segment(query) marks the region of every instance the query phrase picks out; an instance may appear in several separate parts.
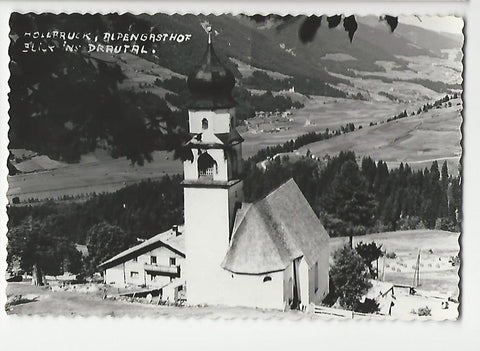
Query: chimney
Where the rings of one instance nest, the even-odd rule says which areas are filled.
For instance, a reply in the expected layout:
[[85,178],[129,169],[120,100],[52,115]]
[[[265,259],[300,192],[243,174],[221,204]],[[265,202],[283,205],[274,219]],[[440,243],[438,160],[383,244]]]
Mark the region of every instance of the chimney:
[[173,233],[174,231],[175,236],[179,236],[181,233],[179,231],[178,225],[173,225],[172,228]]

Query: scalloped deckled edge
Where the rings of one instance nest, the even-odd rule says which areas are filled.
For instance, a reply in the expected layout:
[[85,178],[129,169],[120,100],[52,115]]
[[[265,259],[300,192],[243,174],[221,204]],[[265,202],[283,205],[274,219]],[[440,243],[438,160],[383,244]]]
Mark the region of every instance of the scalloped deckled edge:
[[[92,12],[88,11],[56,12],[39,12],[18,10],[13,12],[23,15],[32,14],[37,15],[50,14],[48,15],[99,14],[103,15],[116,14],[121,15],[130,14],[136,16],[142,15],[149,16],[157,14],[174,15],[183,16],[188,15],[201,16],[246,15],[251,16],[257,14],[264,16],[275,15],[285,16],[288,15],[298,16],[307,15],[326,15],[347,14],[341,6],[339,11],[318,11],[306,12],[302,11],[280,12],[268,12],[256,11],[252,12],[247,10],[217,13],[209,12],[185,12],[177,11],[170,13],[168,11],[142,12],[137,12],[130,10],[124,12],[114,11],[98,11]],[[143,316],[138,316],[126,314],[119,318],[142,319],[157,319],[161,318],[185,320],[189,319],[232,320],[272,320],[289,321],[312,320],[351,320],[348,318],[337,318],[333,316],[329,317],[307,314],[301,314],[297,315],[284,313],[284,316],[276,316],[272,315],[262,317],[241,315],[232,317],[228,317],[220,315],[187,315],[181,316],[175,315]],[[463,36],[462,49],[462,91],[461,95],[462,101],[461,124],[460,128],[461,134],[460,144],[461,150],[460,163],[461,167],[462,193],[464,192],[463,181],[464,170],[463,163],[464,158],[465,98],[465,76],[466,72],[465,68],[466,62],[465,56],[466,34],[466,19],[464,16],[455,14],[442,14],[422,13],[414,12],[422,16],[441,17],[452,17],[461,18],[463,21],[462,38]],[[464,234],[463,227],[458,239],[459,255],[461,259],[458,271],[458,311],[456,321],[461,319],[463,306],[462,301],[462,291],[463,253],[461,242]],[[68,318],[69,319],[98,318],[115,319],[110,316],[100,317],[93,315],[85,315],[78,314],[74,316],[67,316],[63,314],[54,315],[50,314],[29,316],[12,314],[8,316],[15,318],[37,318],[52,317],[56,319]],[[370,318],[358,318],[353,320],[372,321],[382,320],[387,321],[399,321],[403,322],[412,321],[419,321],[423,322],[432,321],[455,321],[451,319],[417,318],[414,317],[401,319],[385,317],[386,318],[377,317]],[[414,14],[402,13],[394,16],[413,16]],[[361,12],[359,13],[355,12],[354,15],[361,16],[369,15]],[[377,13],[390,13],[386,5],[386,11],[380,11]],[[7,83],[10,88],[10,76]],[[8,116],[10,116],[10,106],[8,109]],[[448,2],[451,0],[439,0]],[[464,205],[462,195],[462,207]],[[456,0],[460,2],[467,0]]]

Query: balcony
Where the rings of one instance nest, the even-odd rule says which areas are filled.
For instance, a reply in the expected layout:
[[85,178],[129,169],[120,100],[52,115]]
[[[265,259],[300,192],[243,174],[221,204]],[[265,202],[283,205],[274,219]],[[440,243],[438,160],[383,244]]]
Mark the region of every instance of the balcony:
[[173,276],[180,276],[180,266],[171,266],[152,264],[146,264],[145,263],[144,268],[147,273],[151,273],[164,275]]

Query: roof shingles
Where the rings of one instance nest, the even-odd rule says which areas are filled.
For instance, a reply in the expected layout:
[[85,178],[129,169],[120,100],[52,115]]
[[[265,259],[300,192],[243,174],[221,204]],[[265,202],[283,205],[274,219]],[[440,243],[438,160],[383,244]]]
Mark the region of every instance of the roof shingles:
[[303,256],[310,266],[315,264],[324,248],[328,246],[328,234],[303,195],[294,180],[290,179],[263,199],[249,206],[243,211],[238,212],[235,221],[230,247],[222,264],[223,268],[234,273],[245,274],[262,274],[286,269],[294,259]]

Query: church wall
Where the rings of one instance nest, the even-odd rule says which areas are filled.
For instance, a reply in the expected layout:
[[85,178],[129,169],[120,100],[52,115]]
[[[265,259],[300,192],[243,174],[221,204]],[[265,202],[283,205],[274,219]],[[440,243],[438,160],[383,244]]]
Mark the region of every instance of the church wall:
[[307,306],[310,302],[310,285],[309,268],[303,256],[300,260],[299,265],[298,272],[299,276],[298,279],[300,287],[300,300],[302,305]]
[[184,232],[186,247],[186,257],[185,276],[187,283],[188,304],[198,304],[207,303],[212,296],[222,295],[223,283],[221,277],[225,274],[221,266],[229,245],[229,234],[228,189],[218,188],[185,188],[184,189],[185,210],[184,212],[185,222]]
[[283,309],[283,272],[268,274],[273,279],[263,283],[264,275],[244,275],[234,274],[223,269],[221,265],[229,246],[229,229],[230,225],[228,204],[233,202],[229,194],[241,190],[241,186],[235,187],[229,189],[213,188],[206,189],[198,188],[185,188],[185,212],[186,258],[185,275],[187,287],[187,304],[192,305],[206,304],[211,305],[245,306],[265,308]]
[[241,181],[236,184],[230,187],[229,190],[229,201],[228,205],[229,209],[229,220],[230,222],[229,227],[230,233],[233,228],[235,212],[237,204],[238,203],[242,203],[244,198],[243,187],[243,181]]
[[284,270],[283,277],[284,282],[283,287],[283,299],[289,307],[291,301],[293,300],[293,264],[291,264]]
[[[250,275],[236,274],[223,270],[215,276],[215,284],[216,290],[203,291],[198,294],[192,293],[191,281],[187,281],[187,304],[192,305],[203,304],[214,305],[237,306],[283,310],[285,306],[283,295],[283,271],[259,275]],[[268,276],[272,279],[264,282],[264,278]]]
[[[283,310],[285,306],[283,296],[283,271],[277,272],[260,275],[252,275],[230,274],[230,281],[228,284],[228,290],[223,294],[225,298],[223,304],[233,306],[243,306],[270,309],[276,309]],[[266,277],[272,278],[271,280],[263,282]]]
[[[183,161],[184,177],[184,179],[188,180],[197,179],[198,177],[198,173],[197,164],[196,162],[192,162],[189,160],[185,160],[187,161]],[[194,161],[198,158],[198,154],[197,150],[192,150],[192,152],[194,156]]]
[[310,303],[319,304],[325,298],[329,291],[329,263],[328,248],[323,248],[320,256],[318,262],[318,288],[315,292],[315,268],[313,264],[309,269],[309,275],[310,285],[309,289],[310,293]]
[[189,129],[191,133],[201,133],[205,131],[202,128],[202,121],[205,117],[208,120],[209,126],[213,133],[228,133],[230,130],[230,111],[225,109],[221,110],[213,111],[189,111]]

